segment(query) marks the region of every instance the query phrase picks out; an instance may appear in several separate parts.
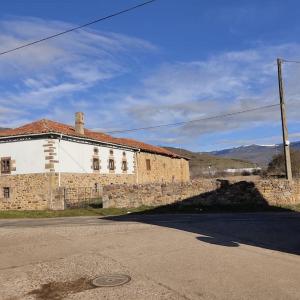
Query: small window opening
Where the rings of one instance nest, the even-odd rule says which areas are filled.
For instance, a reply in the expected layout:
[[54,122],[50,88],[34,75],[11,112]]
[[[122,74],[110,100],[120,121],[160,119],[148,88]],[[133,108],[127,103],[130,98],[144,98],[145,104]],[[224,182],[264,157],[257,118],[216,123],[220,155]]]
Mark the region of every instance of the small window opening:
[[109,151],[110,155],[113,155],[113,150],[111,150]]
[[98,158],[93,158],[93,170],[99,170],[100,169],[100,165],[99,160]]
[[10,198],[10,188],[8,187],[4,187],[3,190],[3,197],[7,199],[8,198]]
[[114,170],[115,168],[115,164],[113,159],[109,159],[109,170]]
[[126,156],[126,152],[124,150],[123,152],[123,156],[125,157]]
[[146,159],[146,168],[148,171],[151,170],[151,164],[150,159]]
[[127,161],[122,161],[122,171],[127,171],[128,169],[127,165]]
[[96,147],[94,147],[94,153],[96,156],[99,152],[99,149]]
[[1,161],[1,173],[4,174],[10,174],[11,172],[11,159],[9,158],[2,158]]

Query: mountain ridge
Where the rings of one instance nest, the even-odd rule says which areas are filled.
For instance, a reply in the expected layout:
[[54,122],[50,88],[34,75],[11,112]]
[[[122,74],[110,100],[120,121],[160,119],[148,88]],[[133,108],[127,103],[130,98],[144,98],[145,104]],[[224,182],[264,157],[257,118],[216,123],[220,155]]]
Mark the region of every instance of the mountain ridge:
[[[274,155],[280,154],[283,150],[282,144],[268,145],[261,145],[253,144],[251,145],[241,146],[237,147],[224,149],[215,151],[205,152],[201,152],[219,157],[230,158],[240,159],[252,162],[259,165],[263,167],[267,166],[272,159]],[[291,149],[300,150],[300,140],[295,142],[291,143]]]

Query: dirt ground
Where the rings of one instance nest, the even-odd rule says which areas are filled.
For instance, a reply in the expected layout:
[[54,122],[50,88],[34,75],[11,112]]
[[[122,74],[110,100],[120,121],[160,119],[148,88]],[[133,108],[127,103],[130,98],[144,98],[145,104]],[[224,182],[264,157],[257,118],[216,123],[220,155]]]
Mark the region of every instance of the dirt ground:
[[[300,299],[300,213],[245,213],[243,214],[158,215],[111,217],[103,218],[93,217],[23,220],[0,220],[0,299],[10,300],[23,299],[186,299]],[[95,288],[90,281],[97,276],[114,273],[130,275],[131,281],[123,286],[115,287]]]

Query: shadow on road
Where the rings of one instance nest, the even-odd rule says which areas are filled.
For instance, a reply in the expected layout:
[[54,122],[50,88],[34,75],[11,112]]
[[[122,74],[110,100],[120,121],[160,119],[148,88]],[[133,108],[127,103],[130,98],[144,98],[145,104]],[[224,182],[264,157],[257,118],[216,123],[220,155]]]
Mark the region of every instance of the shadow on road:
[[[241,182],[230,184],[223,180],[218,190],[199,195],[173,204],[161,206],[143,212],[104,218],[115,221],[133,221],[156,225],[199,234],[198,240],[202,242],[229,247],[238,247],[240,243],[258,247],[299,255],[300,253],[300,214],[282,208],[270,206],[252,182]],[[212,214],[206,212],[218,212]],[[226,211],[231,213],[222,213]]]
[[239,245],[239,244],[233,241],[217,238],[216,237],[200,236],[201,237],[197,237],[197,239],[203,242],[209,243],[211,244],[224,246],[231,247],[238,247]]

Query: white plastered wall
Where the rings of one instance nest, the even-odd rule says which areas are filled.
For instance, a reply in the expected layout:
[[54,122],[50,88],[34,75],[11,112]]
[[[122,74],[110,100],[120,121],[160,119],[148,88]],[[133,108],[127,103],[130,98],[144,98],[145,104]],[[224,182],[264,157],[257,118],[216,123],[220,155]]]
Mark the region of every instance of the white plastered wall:
[[92,166],[92,160],[94,153],[94,147],[98,148],[98,154],[100,161],[100,173],[104,174],[109,173],[108,165],[109,153],[110,150],[113,150],[113,157],[115,161],[115,174],[121,174],[123,173],[121,168],[122,164],[123,152],[127,153],[126,154],[127,165],[128,167],[127,174],[133,174],[134,170],[134,152],[131,150],[118,149],[107,146],[100,146],[83,143],[79,142],[62,140],[60,142],[56,139],[56,148],[58,153],[58,157],[59,163],[55,165],[55,172],[78,173],[94,173]]
[[15,162],[16,171],[12,171],[11,174],[20,174],[41,173],[45,172],[45,155],[43,145],[47,143],[47,140],[43,139],[38,140],[34,140],[16,141],[4,142],[0,143],[0,157],[10,157],[12,161],[16,161]]
[[[107,146],[98,146],[79,142],[54,139],[54,144],[56,155],[54,159],[60,161],[54,165],[55,172],[80,173],[93,173],[92,164],[92,158],[94,154],[94,148],[97,147],[100,161],[100,173],[104,174],[109,173],[108,165],[109,151],[113,149],[113,157],[115,161],[115,174],[122,174],[121,166],[122,164],[123,152],[126,153],[127,166],[128,166],[127,174],[133,174],[134,170],[134,152],[131,150],[118,149]],[[44,152],[45,147],[43,146],[47,144],[49,139],[38,139],[34,140],[12,141],[0,143],[0,157],[10,157],[12,161],[15,161],[16,171],[11,171],[11,175],[21,174],[42,173],[49,172],[49,169],[45,169],[45,163],[47,163],[45,158],[48,154]]]

